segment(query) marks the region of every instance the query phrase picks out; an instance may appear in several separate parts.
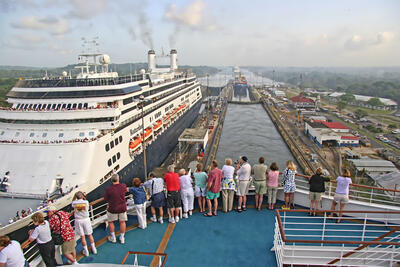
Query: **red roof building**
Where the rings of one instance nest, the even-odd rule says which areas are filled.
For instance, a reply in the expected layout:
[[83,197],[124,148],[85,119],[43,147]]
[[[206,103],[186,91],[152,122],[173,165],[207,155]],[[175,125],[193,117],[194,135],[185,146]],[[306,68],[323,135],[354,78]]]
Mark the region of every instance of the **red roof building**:
[[325,126],[330,129],[331,129],[336,132],[349,132],[349,128],[348,127],[344,125],[339,122],[328,122],[320,120],[314,120],[314,122],[322,123]]
[[300,94],[294,97],[290,98],[290,101],[293,107],[298,108],[315,108],[315,101],[311,99],[306,97],[302,94]]

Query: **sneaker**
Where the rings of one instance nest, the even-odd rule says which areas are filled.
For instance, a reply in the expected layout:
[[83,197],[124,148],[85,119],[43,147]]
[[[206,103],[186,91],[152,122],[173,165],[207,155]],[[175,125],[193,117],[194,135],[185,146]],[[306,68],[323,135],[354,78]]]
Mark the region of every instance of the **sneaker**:
[[70,264],[74,265],[78,265],[80,264],[76,261],[75,261]]
[[92,252],[93,254],[97,254],[97,250],[96,247],[92,247]]
[[163,218],[161,216],[158,220],[159,223],[162,224],[163,224]]
[[172,216],[169,220],[170,223],[175,224],[175,220]]
[[125,242],[125,238],[122,236],[120,236],[119,239],[121,244],[124,244]]
[[179,221],[179,216],[175,216],[175,222],[178,223]]
[[82,252],[84,256],[88,257],[89,255],[89,253],[87,249],[84,249]]
[[108,241],[114,243],[116,243],[116,238],[111,236],[108,236]]
[[187,219],[188,218],[188,214],[186,213],[184,213],[183,216],[183,218]]
[[149,219],[153,222],[157,222],[156,216],[153,216]]
[[192,211],[189,211],[189,216],[192,216]]

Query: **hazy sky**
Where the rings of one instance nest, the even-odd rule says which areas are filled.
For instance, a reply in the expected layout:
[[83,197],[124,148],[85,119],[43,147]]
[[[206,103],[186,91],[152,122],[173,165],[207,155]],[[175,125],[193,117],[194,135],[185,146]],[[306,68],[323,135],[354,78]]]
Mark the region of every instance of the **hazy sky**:
[[400,1],[370,0],[353,1],[349,0],[321,1],[279,0],[203,0],[185,1],[155,0],[151,1],[141,0],[0,0],[0,65],[51,66],[61,66],[76,63],[78,54],[82,51],[82,37],[89,39],[98,37],[100,51],[109,54],[113,63],[140,62],[146,61],[147,49],[153,48],[160,54],[162,47],[166,53],[172,47],[178,50],[179,64],[200,65],[319,66],[398,66],[400,57]]

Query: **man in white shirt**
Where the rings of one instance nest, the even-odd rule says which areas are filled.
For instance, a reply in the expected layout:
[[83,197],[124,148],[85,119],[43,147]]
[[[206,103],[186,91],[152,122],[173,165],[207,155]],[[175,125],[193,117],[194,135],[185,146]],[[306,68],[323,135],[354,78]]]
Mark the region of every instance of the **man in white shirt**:
[[157,221],[156,214],[156,209],[160,210],[159,211],[159,218],[158,220],[162,225],[163,221],[163,208],[166,204],[166,200],[164,192],[164,179],[155,177],[154,173],[150,173],[148,177],[148,180],[143,184],[150,192],[152,204],[151,202],[151,212],[152,214],[151,221],[155,222]]
[[238,163],[236,167],[237,171],[238,179],[238,188],[237,192],[238,198],[238,206],[237,210],[238,212],[245,211],[246,209],[246,205],[248,189],[250,182],[251,169],[251,165],[247,162],[248,160],[246,156],[242,156],[240,159],[240,163]]

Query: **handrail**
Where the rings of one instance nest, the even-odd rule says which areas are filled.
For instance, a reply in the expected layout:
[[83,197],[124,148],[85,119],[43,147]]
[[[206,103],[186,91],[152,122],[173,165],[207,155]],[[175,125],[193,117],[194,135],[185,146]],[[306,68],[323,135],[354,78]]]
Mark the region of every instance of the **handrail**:
[[[357,184],[352,183],[352,184],[349,185],[352,187],[359,187],[363,188],[374,189],[384,191],[388,191],[398,193],[400,193],[400,190],[391,189],[387,188],[377,187],[365,185]],[[311,176],[301,174],[297,174],[296,172],[296,176],[297,176],[309,179]],[[331,179],[333,180],[328,181],[332,183],[337,183],[336,180]],[[282,174],[281,171],[280,174]]]
[[[374,239],[374,241],[378,241],[400,230],[400,227],[395,227],[395,228],[380,236]],[[358,251],[359,251],[369,246],[365,244],[357,248],[352,251],[349,252],[342,256],[342,258],[346,258],[352,255]],[[334,264],[342,259],[338,258],[336,259],[331,261],[327,264]]]
[[[358,241],[336,240],[315,240],[293,239],[287,239],[285,235],[285,231],[282,224],[280,212],[309,212],[309,210],[303,209],[297,210],[275,210],[276,215],[278,223],[280,233],[283,241],[291,243],[303,243],[326,244],[350,244],[357,245],[355,244],[366,245],[394,245],[398,246],[400,242],[390,242],[368,241]],[[367,213],[381,214],[400,214],[400,212],[392,211],[368,211]],[[346,209],[345,213],[366,213],[365,211],[347,211]],[[319,210],[318,212],[331,213],[335,211],[329,210]],[[397,230],[396,231],[400,230],[400,227],[396,226]],[[386,224],[381,226],[387,226]]]
[[168,254],[164,253],[150,252],[146,252],[132,251],[128,251],[124,258],[123,259],[121,263],[121,265],[123,265],[129,256],[129,255],[133,255],[137,254],[155,256],[160,256],[164,257],[164,258],[160,266],[162,267],[165,266],[165,263],[168,257]]

